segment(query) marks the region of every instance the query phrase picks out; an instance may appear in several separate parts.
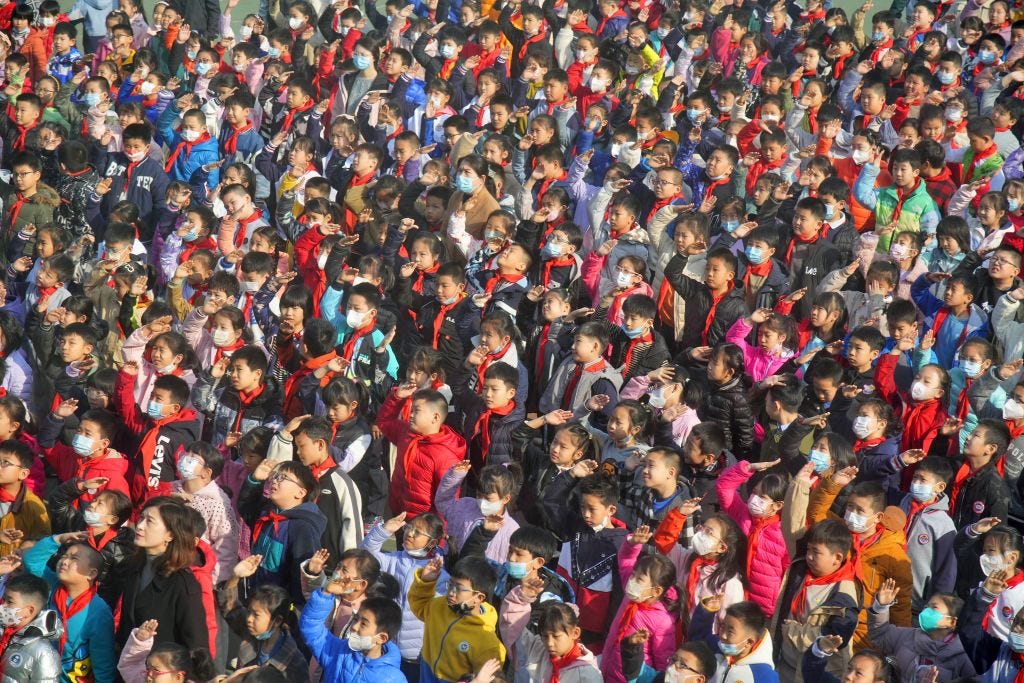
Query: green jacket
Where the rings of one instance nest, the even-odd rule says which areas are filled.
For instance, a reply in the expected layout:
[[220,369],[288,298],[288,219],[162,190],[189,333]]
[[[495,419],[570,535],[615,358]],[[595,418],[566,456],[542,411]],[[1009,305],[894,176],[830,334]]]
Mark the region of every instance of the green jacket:
[[[896,230],[879,238],[878,251],[888,252],[892,236],[902,231],[922,231],[933,235],[941,217],[938,207],[927,191],[926,183],[920,180],[916,187],[903,202],[896,223]],[[854,185],[854,196],[865,207],[874,211],[877,226],[886,226],[893,222],[893,217],[899,202],[896,185],[878,188],[874,186],[881,169],[867,162],[863,167]]]

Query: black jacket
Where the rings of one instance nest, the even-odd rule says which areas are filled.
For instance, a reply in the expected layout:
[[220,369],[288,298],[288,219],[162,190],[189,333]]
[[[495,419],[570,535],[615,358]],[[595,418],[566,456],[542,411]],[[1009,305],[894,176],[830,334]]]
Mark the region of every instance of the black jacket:
[[156,572],[147,586],[141,586],[144,562],[134,562],[122,594],[121,615],[116,637],[119,647],[124,645],[133,629],[150,619],[158,620],[160,627],[155,637],[155,643],[168,642],[181,644],[190,650],[209,647],[209,636],[201,586],[189,568],[184,568],[165,576]]
[[461,431],[468,445],[467,454],[474,467],[466,481],[477,475],[483,466],[493,464],[505,464],[513,459],[512,431],[525,417],[524,401],[517,396],[514,406],[509,414],[504,416],[492,415],[488,423],[489,437],[489,446],[487,452],[483,452],[481,435],[475,434],[477,423],[483,413],[487,410],[483,400],[477,392],[469,388],[469,372],[463,367],[453,374],[451,384],[455,404],[462,416]]
[[[612,342],[611,363],[615,367],[620,368],[624,384],[634,377],[643,375],[662,366],[670,360],[670,353],[664,337],[658,332],[652,330],[652,339],[648,342],[633,342],[622,329],[616,326],[610,326],[610,337]],[[630,354],[630,345],[635,346]],[[627,355],[629,359],[628,368],[626,365]]]
[[749,400],[750,387],[744,375],[735,378],[722,387],[709,386],[705,394],[705,403],[697,410],[701,421],[713,421],[721,427],[725,436],[726,448],[741,459],[752,459],[754,442],[754,417]]
[[480,311],[468,296],[464,298],[447,311],[441,323],[436,346],[434,342],[435,326],[440,315],[442,306],[436,296],[417,293],[412,288],[412,279],[402,278],[398,282],[394,291],[396,301],[399,305],[416,312],[415,327],[424,345],[434,348],[441,354],[441,360],[447,376],[455,376],[472,347],[471,340],[476,335],[480,320]]
[[733,287],[717,306],[707,334],[707,344],[703,342],[702,335],[710,313],[713,301],[712,295],[706,284],[690,278],[683,273],[688,260],[688,256],[676,254],[667,264],[664,272],[665,278],[679,296],[687,301],[682,338],[680,344],[684,349],[706,345],[714,346],[724,340],[727,332],[734,322],[748,313],[741,288]]
[[[799,264],[799,269],[794,269],[790,263],[790,291],[795,291],[806,287],[809,295],[804,297],[795,305],[791,314],[797,321],[809,316],[815,298],[812,294],[817,291],[819,286],[829,273],[843,265],[842,257],[838,249],[826,239],[819,239],[809,246]],[[784,255],[790,243],[779,243]]]
[[1005,481],[996,468],[994,464],[990,463],[982,468],[975,474],[964,481],[956,499],[956,503],[950,514],[957,529],[962,529],[984,518],[991,517],[1007,520],[1010,497],[1010,491]]

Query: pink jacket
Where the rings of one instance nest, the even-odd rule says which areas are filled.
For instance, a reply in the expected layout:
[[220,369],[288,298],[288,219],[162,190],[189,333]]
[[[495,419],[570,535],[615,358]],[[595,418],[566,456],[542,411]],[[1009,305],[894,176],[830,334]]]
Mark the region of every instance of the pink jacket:
[[137,636],[139,629],[135,628],[131,632],[127,642],[121,652],[117,668],[123,680],[128,681],[142,681],[146,679],[146,660],[155,642],[152,637],[144,641],[140,640]]
[[[160,375],[155,367],[145,356],[145,351],[148,341],[143,334],[143,328],[138,328],[125,341],[121,349],[124,362],[134,362],[138,364],[139,372],[136,378],[133,394],[137,403],[145,409],[148,403],[155,381]],[[197,379],[191,370],[185,370],[181,376],[191,388]]]
[[[726,335],[725,341],[739,346],[743,351],[745,359],[745,374],[754,382],[759,382],[776,373],[795,353],[786,347],[782,355],[771,354],[756,346],[749,345],[746,340],[753,328],[747,321],[747,317],[741,317],[733,324]],[[787,344],[797,345],[797,340],[786,340]]]
[[[783,579],[791,560],[788,553],[780,524],[777,520],[764,528],[757,544],[749,549],[751,555],[748,564],[749,599],[759,605],[766,614],[773,615]],[[745,501],[737,493],[738,489],[754,475],[747,461],[740,461],[721,473],[716,483],[716,489],[722,509],[738,524],[742,532],[749,537],[754,523]]]
[[[602,654],[601,667],[605,674],[605,683],[626,683],[623,674],[620,647],[620,634],[627,636],[642,628],[647,630],[650,635],[644,646],[644,662],[658,671],[665,670],[675,650],[676,636],[675,623],[679,617],[669,613],[662,601],[656,602],[649,609],[637,611],[631,622],[627,624],[621,623],[625,609],[630,601],[625,597],[620,604],[613,621]],[[619,548],[618,555],[619,571],[622,585],[626,586],[643,546],[631,543],[627,537]]]
[[[587,293],[593,303],[596,309],[602,296],[608,292],[600,292],[601,275],[609,256],[599,256],[595,251],[587,255],[583,262],[581,269],[581,278]],[[653,290],[647,282],[643,281],[635,289],[634,294],[641,294],[653,297]],[[619,325],[624,321],[620,308],[614,316],[608,318],[608,322],[614,325]]]
[[710,45],[710,51],[712,60],[721,64],[724,73],[732,73],[737,59],[740,53],[739,48],[730,48],[731,36],[731,31],[723,27],[719,27],[712,34]]

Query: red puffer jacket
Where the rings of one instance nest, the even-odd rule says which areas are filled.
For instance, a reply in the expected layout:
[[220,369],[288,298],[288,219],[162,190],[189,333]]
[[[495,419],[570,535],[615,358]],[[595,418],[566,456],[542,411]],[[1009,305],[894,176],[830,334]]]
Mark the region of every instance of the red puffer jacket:
[[411,517],[430,511],[435,511],[434,497],[442,477],[452,466],[467,457],[467,447],[465,439],[445,424],[437,434],[424,436],[412,433],[408,423],[398,416],[403,403],[392,389],[378,413],[377,425],[388,440],[395,444],[398,452],[389,492],[389,504],[394,514],[404,511]]

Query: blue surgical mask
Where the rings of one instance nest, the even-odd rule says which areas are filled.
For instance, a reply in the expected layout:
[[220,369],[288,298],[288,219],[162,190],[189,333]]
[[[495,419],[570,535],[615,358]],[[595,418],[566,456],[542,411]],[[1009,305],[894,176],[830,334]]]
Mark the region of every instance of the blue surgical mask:
[[938,629],[940,623],[946,616],[934,608],[928,607],[920,612],[918,619],[921,629],[927,632]]
[[872,40],[875,42],[881,42],[885,40],[887,35],[882,31],[874,31],[872,34]]
[[551,242],[549,241],[543,246],[541,253],[543,259],[547,260],[559,257],[562,255],[562,248],[560,243]]
[[738,219],[732,219],[728,220],[721,220],[721,226],[725,232],[731,233],[738,229],[740,222]]
[[832,220],[835,215],[835,206],[831,204],[825,204],[825,220]]
[[213,64],[206,62],[201,63],[195,63],[195,70],[198,75],[204,76],[211,71]]
[[279,48],[273,47],[269,47],[267,52],[268,56],[275,59],[281,57],[281,52]]
[[252,636],[258,641],[265,641],[269,639],[273,635],[274,629],[273,627],[262,633]]
[[1011,631],[1008,635],[1008,643],[1011,650],[1017,653],[1021,653],[1024,652],[1024,633],[1019,633]]
[[371,59],[365,55],[359,54],[354,54],[352,58],[353,64],[357,70],[363,71],[370,67],[371,63]]
[[197,228],[192,228],[189,233],[188,233],[181,239],[185,242],[193,242],[198,239],[199,234]]
[[505,564],[508,577],[514,579],[521,579],[527,576],[528,572],[527,563],[519,562],[513,562],[509,561]]
[[719,648],[722,653],[727,656],[735,656],[742,652],[742,646],[735,644],[727,643],[723,641],[719,641]]
[[189,60],[195,60],[197,56],[198,52],[197,50],[186,50],[186,55]]
[[917,503],[922,503],[930,501],[934,496],[934,489],[931,484],[916,482],[912,482],[910,486],[910,495]]
[[101,94],[99,93],[86,92],[83,97],[83,101],[88,107],[92,107],[97,106],[100,102]]
[[440,46],[439,52],[444,59],[452,59],[455,55],[455,47],[451,45],[445,44]]
[[689,119],[693,123],[697,123],[701,118],[704,114],[704,109],[699,109],[687,108],[687,115]]
[[937,73],[938,80],[944,85],[949,85],[953,83],[956,77],[955,74],[939,70]]
[[965,375],[970,378],[976,378],[981,372],[981,363],[973,360],[961,360],[959,364]]
[[90,437],[77,433],[73,436],[72,443],[72,448],[78,455],[83,457],[91,455],[94,449],[93,441]]
[[996,59],[996,53],[990,50],[981,50],[978,54],[979,61],[980,61],[984,64],[990,64],[994,63]]
[[747,246],[744,252],[749,262],[754,265],[760,265],[765,261],[766,257],[764,250],[759,247]]
[[154,420],[160,420],[163,416],[163,405],[155,401],[151,400],[148,404],[147,409],[147,415]]
[[472,178],[463,174],[458,174],[456,177],[455,188],[464,194],[471,194],[476,189],[476,185]]
[[1008,198],[1007,203],[1008,201],[1008,211],[1012,213],[1017,211],[1020,207],[1020,202],[1016,199],[1012,198]]
[[819,474],[827,470],[831,465],[831,460],[828,454],[820,450],[814,449],[809,452],[809,460],[814,463],[814,471]]
[[641,336],[644,332],[643,328],[631,329],[622,324],[621,328],[628,338],[635,339]]

